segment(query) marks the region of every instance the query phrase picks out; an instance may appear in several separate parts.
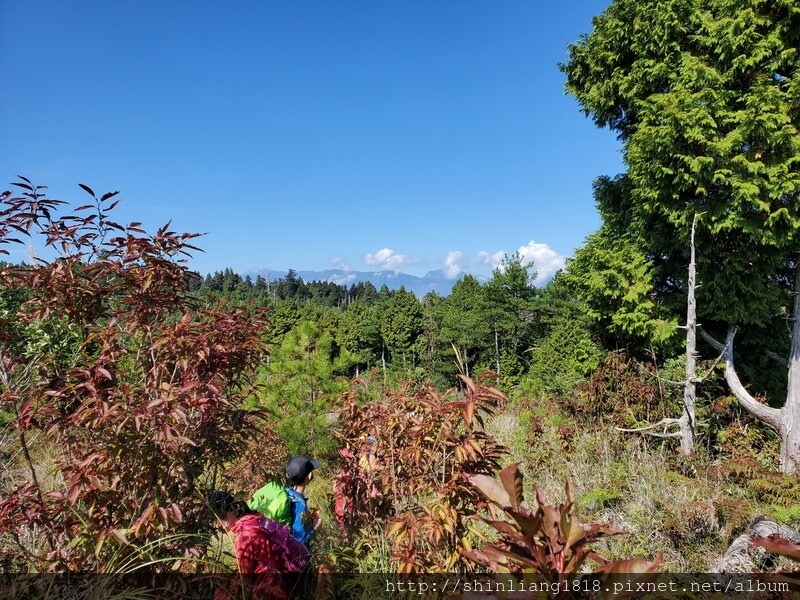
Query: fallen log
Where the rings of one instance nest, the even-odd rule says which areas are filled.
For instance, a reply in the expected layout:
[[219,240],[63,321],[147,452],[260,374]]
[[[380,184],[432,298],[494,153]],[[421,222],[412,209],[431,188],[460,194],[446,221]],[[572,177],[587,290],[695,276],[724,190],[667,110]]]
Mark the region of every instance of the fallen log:
[[762,548],[752,546],[751,541],[758,538],[766,538],[776,534],[790,542],[800,545],[800,532],[763,516],[758,516],[753,521],[746,532],[735,539],[721,558],[710,565],[709,572],[714,573],[750,573],[763,569],[768,561],[775,560],[775,556]]

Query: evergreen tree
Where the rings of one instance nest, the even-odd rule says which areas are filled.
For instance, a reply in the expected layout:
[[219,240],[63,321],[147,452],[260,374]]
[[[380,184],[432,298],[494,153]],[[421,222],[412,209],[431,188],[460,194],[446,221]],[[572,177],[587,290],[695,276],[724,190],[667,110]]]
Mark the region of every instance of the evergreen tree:
[[371,304],[378,296],[378,291],[372,283],[368,281],[351,285],[349,292],[350,301],[360,300],[367,304]]
[[[726,377],[731,389],[746,409],[781,433],[783,470],[794,473],[800,466],[800,257],[797,251],[800,227],[800,88],[796,80],[800,61],[800,9],[795,0],[616,0],[593,22],[593,32],[569,48],[569,61],[562,67],[567,75],[567,87],[599,126],[612,128],[623,142],[630,196],[621,213],[641,242],[645,257],[654,259],[655,289],[685,297],[691,226],[697,214],[697,316],[706,329],[706,339],[725,355]],[[736,332],[755,334],[755,340],[779,340],[779,346],[791,346],[785,408],[780,410],[758,403],[741,382],[733,363],[733,339]],[[786,335],[783,315],[792,315],[792,334]]]
[[310,321],[303,321],[285,335],[280,345],[272,352],[268,366],[262,372],[260,377],[265,393],[260,402],[274,417],[277,431],[292,454],[306,454],[314,456],[327,456],[335,450],[329,413],[336,409],[336,401],[349,386],[345,376],[352,363],[352,357],[346,352],[335,354],[332,337]]
[[486,294],[495,342],[494,361],[499,374],[512,376],[524,371],[524,355],[532,344],[537,322],[536,300],[537,292],[533,285],[535,274],[531,272],[532,265],[525,262],[518,252],[510,256],[506,256],[499,267],[494,270],[492,278],[486,285]]
[[[465,367],[468,375],[481,353],[489,354],[490,346],[489,339],[492,332],[492,323],[486,289],[471,275],[466,275],[454,285],[450,294],[440,306],[441,336],[444,342],[453,346]],[[451,353],[453,348],[447,348]]]
[[357,363],[361,368],[376,364],[380,359],[381,341],[379,315],[376,307],[367,305],[364,301],[357,299],[350,303],[340,318],[336,338],[339,345],[345,350],[357,358]]
[[381,334],[392,361],[394,365],[407,369],[415,366],[416,344],[422,332],[422,308],[415,295],[402,287],[389,296],[385,303],[381,321]]

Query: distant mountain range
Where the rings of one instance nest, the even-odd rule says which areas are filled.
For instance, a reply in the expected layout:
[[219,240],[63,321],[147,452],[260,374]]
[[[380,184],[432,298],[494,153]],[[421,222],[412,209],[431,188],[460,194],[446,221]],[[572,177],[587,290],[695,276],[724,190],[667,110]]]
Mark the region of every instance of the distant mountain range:
[[[372,272],[355,271],[338,269],[331,269],[320,271],[295,271],[296,276],[302,278],[304,282],[317,281],[327,281],[346,286],[369,281],[379,290],[384,284],[391,290],[398,290],[401,286],[420,298],[429,292],[434,291],[443,296],[449,295],[453,286],[464,274],[460,274],[456,279],[450,279],[446,277],[443,270],[430,271],[421,277],[392,270]],[[254,280],[260,275],[272,281],[285,277],[289,272],[263,268],[248,270],[244,275],[248,275]],[[485,276],[473,275],[480,282],[489,281]]]

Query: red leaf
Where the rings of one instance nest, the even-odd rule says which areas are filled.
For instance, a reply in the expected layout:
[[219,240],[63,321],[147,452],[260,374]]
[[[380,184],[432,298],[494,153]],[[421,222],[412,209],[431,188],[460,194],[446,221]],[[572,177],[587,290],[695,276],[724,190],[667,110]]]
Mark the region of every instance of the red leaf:
[[84,184],[80,183],[79,182],[79,186],[85,191],[94,197],[96,197],[95,194],[91,188]]
[[609,600],[614,599],[634,597],[641,597],[641,592],[635,591],[638,584],[650,583],[656,580],[658,576],[658,571],[663,562],[663,555],[659,554],[654,561],[648,561],[644,559],[634,559],[613,561],[601,567],[594,572],[609,574],[603,578],[602,597]]
[[80,494],[80,485],[74,483],[70,488],[69,494],[67,500],[68,504],[73,505],[76,503],[78,498]]
[[512,508],[517,509],[523,501],[523,477],[519,469],[519,463],[515,463],[503,469],[500,474],[500,479],[506,492],[507,492],[511,501]]
[[751,544],[755,546],[761,547],[771,553],[781,555],[796,561],[800,561],[800,545],[794,544],[779,536],[772,536],[769,538],[756,538],[751,540]]
[[99,454],[95,453],[93,453],[88,457],[80,464],[80,468],[83,469],[85,468],[99,457]]
[[502,508],[507,508],[512,506],[512,500],[502,483],[495,479],[489,476],[481,474],[468,476],[468,479],[479,492],[490,501]]

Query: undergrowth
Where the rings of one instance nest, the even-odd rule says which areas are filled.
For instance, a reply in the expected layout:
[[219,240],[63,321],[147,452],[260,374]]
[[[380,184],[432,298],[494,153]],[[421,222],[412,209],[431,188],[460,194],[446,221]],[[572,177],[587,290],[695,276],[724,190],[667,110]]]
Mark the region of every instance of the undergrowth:
[[[777,474],[773,465],[778,450],[776,437],[740,412],[726,397],[718,397],[700,407],[705,426],[698,437],[698,452],[689,458],[678,453],[678,440],[665,440],[617,431],[613,423],[616,417],[624,427],[642,406],[658,418],[661,405],[650,396],[638,407],[630,386],[620,388],[627,394],[628,416],[615,414],[602,405],[589,408],[588,400],[568,402],[561,398],[518,399],[487,420],[486,432],[508,451],[502,460],[503,466],[518,462],[524,475],[524,495],[529,506],[535,505],[536,487],[553,502],[565,501],[565,481],[573,482],[575,506],[581,523],[600,523],[628,533],[599,541],[598,550],[610,560],[663,557],[662,570],[669,572],[705,572],[722,556],[733,540],[746,531],[755,516],[762,515],[796,528],[800,523],[800,492],[796,478]],[[311,506],[321,508],[323,523],[312,545],[315,564],[334,572],[369,573],[394,571],[392,541],[386,537],[386,523],[366,523],[354,538],[345,542],[333,511],[333,477],[338,466],[335,460],[326,460],[308,490]],[[263,478],[279,474],[286,452],[272,435],[265,434],[259,445],[243,455],[241,463],[261,463],[262,473],[234,464],[216,480],[244,493],[247,482],[260,485]],[[44,490],[63,488],[48,444],[33,439],[32,459]],[[0,441],[3,465],[0,477],[5,491],[25,475],[26,462],[12,450],[16,446],[8,432]],[[218,531],[205,558],[204,570],[225,571],[232,568],[232,548],[226,536]],[[36,528],[31,526],[26,543],[35,551]],[[479,528],[474,531],[489,540],[492,533]],[[271,451],[260,460],[267,440]],[[465,535],[465,544],[477,541]]]
[[[526,497],[533,498],[533,487],[541,488],[550,499],[563,500],[565,478],[575,484],[578,511],[582,521],[606,523],[629,532],[604,541],[604,554],[613,559],[642,557],[649,559],[661,553],[665,559],[661,570],[672,572],[704,572],[723,554],[734,539],[746,531],[755,516],[764,515],[791,526],[800,522],[800,492],[795,478],[777,475],[772,462],[777,453],[777,441],[771,433],[735,410],[723,412],[721,407],[732,408],[725,397],[704,409],[703,415],[713,423],[700,436],[697,453],[689,458],[679,453],[677,439],[662,439],[621,432],[611,425],[614,418],[622,419],[621,427],[636,410],[629,410],[629,417],[609,413],[601,405],[588,409],[585,401],[577,410],[569,402],[552,398],[519,401],[489,424],[489,429],[509,450],[509,462],[519,461],[526,477]],[[649,396],[645,407],[659,419],[660,404]],[[632,394],[625,405],[629,408],[635,403]],[[595,424],[598,416],[604,421],[603,427]],[[734,437],[744,430],[748,435]]]

